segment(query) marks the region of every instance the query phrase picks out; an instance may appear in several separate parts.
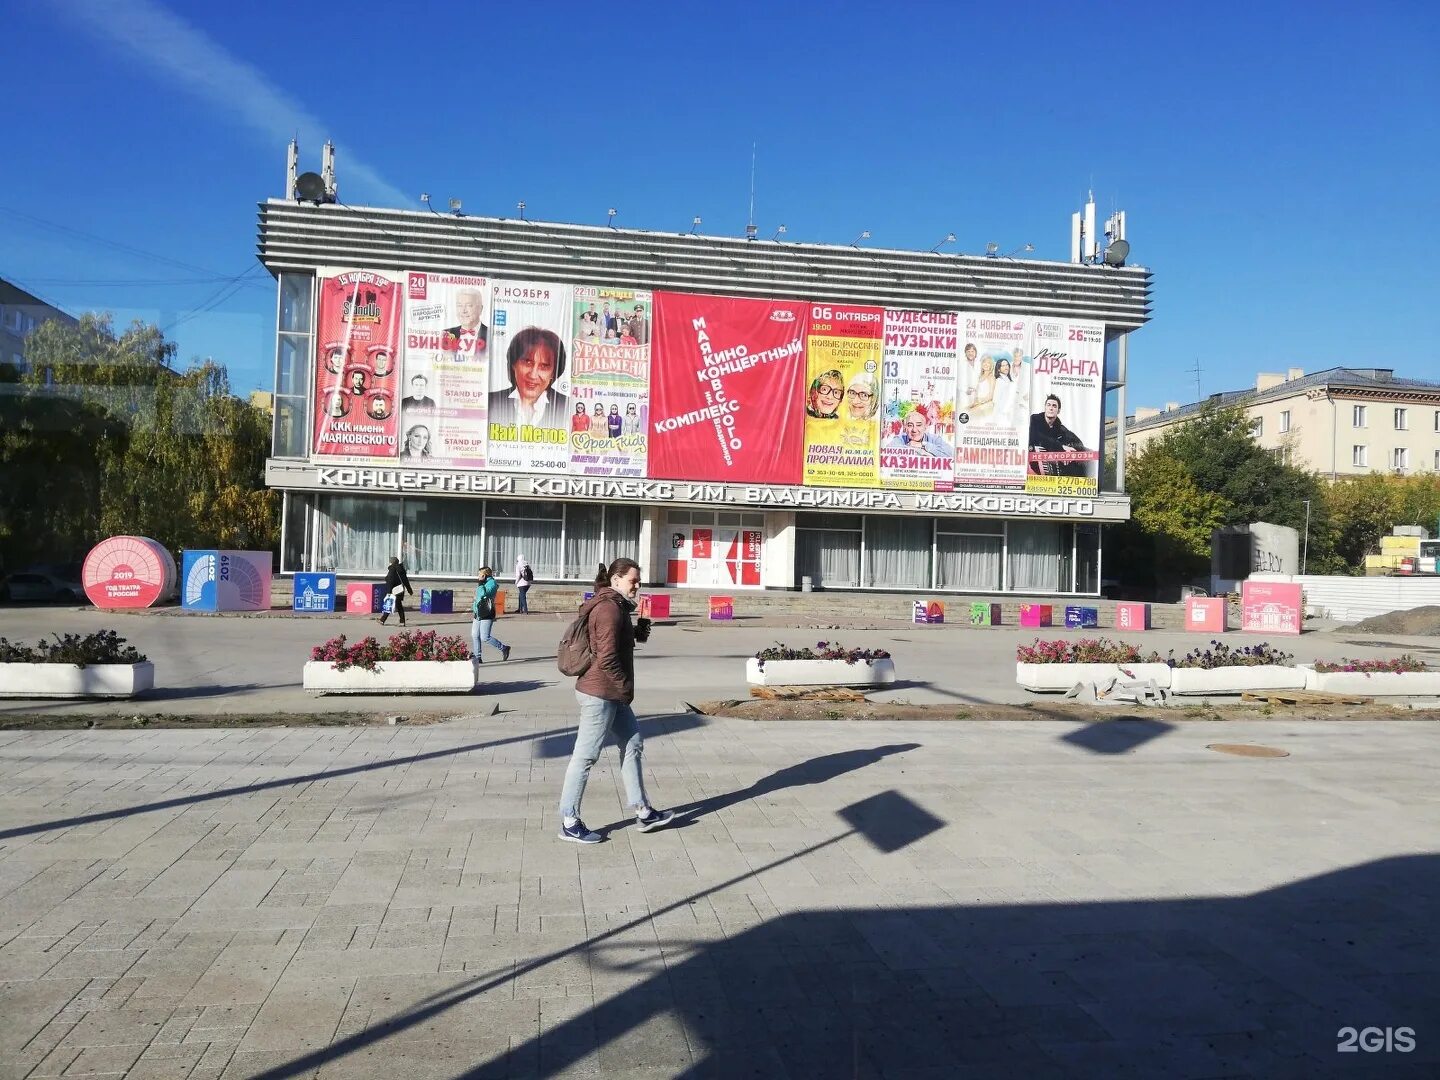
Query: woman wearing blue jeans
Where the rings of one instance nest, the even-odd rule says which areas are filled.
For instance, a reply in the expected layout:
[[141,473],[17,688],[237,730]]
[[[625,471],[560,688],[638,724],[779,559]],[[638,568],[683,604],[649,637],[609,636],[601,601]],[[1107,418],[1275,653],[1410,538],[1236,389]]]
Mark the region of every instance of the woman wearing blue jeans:
[[674,813],[652,808],[645,793],[641,768],[643,744],[632,705],[634,697],[634,644],[649,639],[650,621],[642,618],[632,627],[631,619],[641,572],[637,562],[621,557],[607,567],[600,563],[593,597],[582,606],[580,614],[585,618],[592,662],[576,682],[576,694],[580,715],[575,745],[565,777],[560,804],[560,839],[583,844],[600,843],[604,837],[588,829],[578,815],[590,771],[612,735],[621,753],[621,771],[629,808],[635,815],[640,832],[649,832],[671,823]]
[[489,566],[479,568],[475,601],[472,605],[472,625],[471,630],[472,654],[477,664],[483,662],[481,652],[482,644],[487,644],[500,652],[502,661],[508,660],[512,648],[493,637],[492,630],[496,615],[495,598],[498,591],[498,582]]

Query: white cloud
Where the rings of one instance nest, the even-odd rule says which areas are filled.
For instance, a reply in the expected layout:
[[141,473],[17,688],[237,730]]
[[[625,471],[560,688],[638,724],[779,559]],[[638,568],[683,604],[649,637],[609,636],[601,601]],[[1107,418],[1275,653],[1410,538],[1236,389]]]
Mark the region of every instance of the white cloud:
[[[96,38],[120,46],[142,60],[157,75],[174,81],[199,98],[213,104],[264,137],[267,144],[284,143],[297,134],[306,155],[316,155],[328,132],[321,122],[271,83],[261,70],[238,59],[203,32],[151,0],[54,0],[54,7]],[[337,148],[337,173],[341,195],[358,188],[367,202],[404,207],[414,201],[341,146]]]

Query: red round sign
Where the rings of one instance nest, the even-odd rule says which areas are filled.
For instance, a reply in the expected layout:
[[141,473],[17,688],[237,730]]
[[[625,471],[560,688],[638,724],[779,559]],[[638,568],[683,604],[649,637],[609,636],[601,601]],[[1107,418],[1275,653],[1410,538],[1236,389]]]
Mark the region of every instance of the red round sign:
[[103,541],[91,550],[84,563],[81,579],[87,596],[97,608],[142,608],[152,606],[174,586],[176,575],[173,557],[156,541],[144,537],[118,536]]

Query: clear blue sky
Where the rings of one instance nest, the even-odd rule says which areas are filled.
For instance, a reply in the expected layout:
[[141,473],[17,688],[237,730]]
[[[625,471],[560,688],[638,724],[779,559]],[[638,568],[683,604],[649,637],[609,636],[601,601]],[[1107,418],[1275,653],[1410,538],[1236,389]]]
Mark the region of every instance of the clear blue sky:
[[310,7],[268,0],[221,6],[141,0],[57,0],[8,7],[0,88],[7,103],[0,181],[0,273],[75,311],[101,309],[170,326],[183,360],[210,354],[228,365],[237,391],[269,386],[275,293],[255,259],[256,202],[282,193],[286,140],[300,130],[303,168],[317,168],[324,136],[336,141],[341,199],[351,204],[412,205],[422,190],[476,214],[510,216],[522,197],[532,218],[599,223],[613,204],[623,226],[684,230],[698,213],[706,233],[744,233],[752,141],[759,145],[756,217],[764,236],[785,222],[791,240],[848,243],[868,227],[877,246],[928,249],[953,230],[961,252],[1036,243],[1036,258],[1068,259],[1069,217],[1093,186],[1102,218],[1115,206],[1128,211],[1132,259],[1155,269],[1154,322],[1133,338],[1130,406],[1193,399],[1197,357],[1205,394],[1249,384],[1257,370],[1363,365],[1440,378],[1435,335],[1440,219],[1440,6],[1430,2],[1195,5],[1044,4],[839,4],[802,9],[740,1],[711,5],[350,4]]

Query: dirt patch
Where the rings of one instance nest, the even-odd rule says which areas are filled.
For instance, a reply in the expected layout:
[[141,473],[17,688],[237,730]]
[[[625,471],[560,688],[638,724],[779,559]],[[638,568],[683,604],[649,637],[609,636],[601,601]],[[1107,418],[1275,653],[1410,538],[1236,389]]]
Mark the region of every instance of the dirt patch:
[[1403,611],[1397,611],[1363,620],[1345,628],[1350,631],[1391,634],[1403,636],[1440,636],[1440,605],[1430,605]]
[[1138,720],[1170,722],[1283,719],[1348,720],[1392,720],[1440,721],[1440,709],[1412,710],[1407,707],[1378,704],[1356,705],[1272,705],[1245,703],[1218,705],[1193,705],[1170,708],[1104,707],[1046,702],[1017,705],[910,705],[872,702],[780,701],[747,699],[706,701],[690,705],[694,711],[708,715],[756,721],[1012,721],[1065,720],[1078,723],[1111,720]]
[[0,730],[122,730],[195,728],[206,729],[231,728],[334,726],[389,726],[391,716],[404,715],[400,723],[406,726],[425,726],[466,718],[460,715],[435,713],[417,714],[339,712],[306,714],[213,714],[199,715],[159,714],[153,715],[102,713],[75,713],[59,715],[39,713],[20,713],[0,716]]

